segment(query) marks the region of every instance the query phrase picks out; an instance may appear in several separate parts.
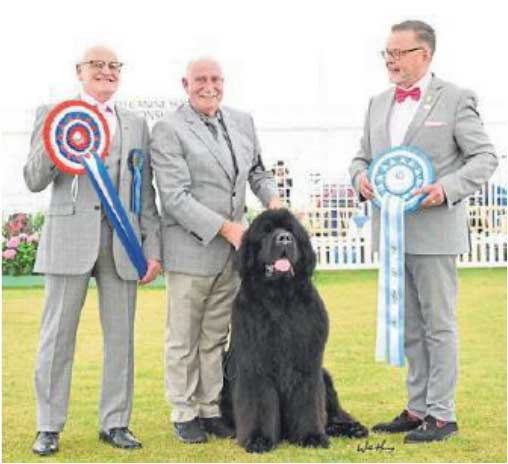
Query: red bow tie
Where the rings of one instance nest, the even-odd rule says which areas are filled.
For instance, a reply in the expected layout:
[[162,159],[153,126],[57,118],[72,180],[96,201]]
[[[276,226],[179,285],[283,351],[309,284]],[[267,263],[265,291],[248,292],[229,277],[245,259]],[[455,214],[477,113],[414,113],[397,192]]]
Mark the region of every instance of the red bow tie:
[[411,97],[413,100],[417,101],[420,99],[421,95],[421,91],[419,87],[416,87],[408,91],[404,90],[403,88],[397,87],[395,91],[395,98],[398,103],[400,103],[404,102],[407,97]]

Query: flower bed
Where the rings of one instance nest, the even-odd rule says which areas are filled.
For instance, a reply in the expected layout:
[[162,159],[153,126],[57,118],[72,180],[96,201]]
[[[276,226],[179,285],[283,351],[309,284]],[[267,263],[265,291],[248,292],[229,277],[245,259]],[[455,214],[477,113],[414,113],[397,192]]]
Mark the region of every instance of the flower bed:
[[44,220],[44,215],[40,213],[33,214],[18,213],[8,216],[2,227],[2,274],[15,276],[22,275],[31,275],[35,260],[39,239],[40,233]]

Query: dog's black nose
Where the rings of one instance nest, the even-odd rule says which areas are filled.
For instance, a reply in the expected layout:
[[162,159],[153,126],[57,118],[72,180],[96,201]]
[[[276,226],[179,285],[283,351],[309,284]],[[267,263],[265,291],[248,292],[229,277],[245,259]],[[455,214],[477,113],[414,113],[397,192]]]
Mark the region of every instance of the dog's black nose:
[[285,246],[290,244],[293,242],[293,238],[291,234],[289,232],[285,231],[280,231],[276,236],[276,244]]

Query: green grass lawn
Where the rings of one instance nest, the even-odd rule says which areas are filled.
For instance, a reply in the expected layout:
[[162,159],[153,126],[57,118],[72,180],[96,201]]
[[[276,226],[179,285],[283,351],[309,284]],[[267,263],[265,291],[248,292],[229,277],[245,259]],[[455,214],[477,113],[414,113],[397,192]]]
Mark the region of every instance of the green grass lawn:
[[[386,438],[385,447],[395,447],[393,452],[357,451],[357,445],[365,445],[365,440],[332,439],[331,449],[303,449],[284,443],[271,453],[260,455],[247,454],[232,440],[212,439],[204,445],[183,445],[175,439],[169,419],[169,407],[164,397],[163,380],[163,334],[165,322],[164,306],[165,294],[162,288],[146,288],[139,291],[136,330],[135,398],[131,427],[143,441],[144,449],[131,452],[113,449],[98,441],[97,411],[102,361],[102,338],[98,315],[96,289],[90,288],[79,326],[68,421],[61,439],[61,451],[50,458],[40,458],[32,454],[31,448],[35,433],[35,406],[33,390],[33,369],[38,340],[38,330],[44,291],[39,288],[3,289],[3,462],[306,462],[506,462],[506,269],[469,269],[460,271],[458,311],[460,348],[460,375],[457,393],[459,435],[444,443],[423,445],[403,445],[401,436],[371,435],[368,443],[375,444]],[[376,273],[372,271],[318,273],[316,282],[329,311],[330,331],[324,364],[332,373],[345,408],[368,426],[397,415],[405,404],[405,370],[374,363],[376,288]]]

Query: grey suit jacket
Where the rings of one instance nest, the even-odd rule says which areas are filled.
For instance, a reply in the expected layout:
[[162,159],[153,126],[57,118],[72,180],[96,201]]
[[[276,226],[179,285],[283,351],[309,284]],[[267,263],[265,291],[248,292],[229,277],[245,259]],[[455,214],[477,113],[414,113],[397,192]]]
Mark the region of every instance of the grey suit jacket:
[[222,158],[229,155],[221,152],[217,143],[196,112],[186,103],[157,123],[153,128],[151,142],[152,162],[161,202],[163,246],[163,264],[165,270],[203,276],[215,274],[222,271],[232,246],[217,233],[225,220],[241,222],[244,218],[246,187],[247,180],[252,190],[265,206],[277,193],[272,173],[265,171],[260,158],[260,149],[252,117],[247,114],[224,107],[220,109],[237,159],[238,171],[236,178],[231,170],[231,162]]
[[[494,148],[485,131],[477,109],[477,99],[474,93],[438,79],[434,75],[413,120],[409,125],[403,144],[420,148],[431,157],[437,180],[443,185],[447,201],[443,205],[420,210],[405,215],[405,252],[413,254],[457,254],[468,252],[470,247],[468,221],[465,198],[480,188],[491,176],[498,164]],[[367,169],[373,157],[391,148],[389,137],[389,116],[394,100],[394,87],[371,99],[367,113],[359,151],[353,159],[349,170],[354,188],[359,192],[359,175]],[[379,211],[373,207],[373,239],[376,250],[379,242]]]
[[[100,202],[96,193],[86,175],[78,176],[78,193],[75,203],[72,198],[71,188],[74,176],[60,172],[53,164],[45,152],[42,136],[42,130],[45,118],[52,106],[44,105],[37,109],[30,150],[24,169],[24,177],[27,187],[33,192],[43,191],[51,183],[52,190],[49,209],[47,213],[38,249],[34,272],[41,273],[69,275],[83,274],[91,270],[98,257],[100,237],[101,209]],[[145,121],[132,113],[117,107],[118,123],[117,129],[120,133],[121,149],[120,175],[118,185],[119,196],[141,244],[146,258],[161,260],[160,218],[156,208],[149,148],[149,131]],[[128,165],[128,153],[135,148],[141,148],[145,156],[142,174],[142,211],[139,217],[130,211],[130,195],[132,175]],[[125,280],[135,280],[139,278],[136,271],[116,234],[114,234],[113,251],[116,269],[120,277]]]

